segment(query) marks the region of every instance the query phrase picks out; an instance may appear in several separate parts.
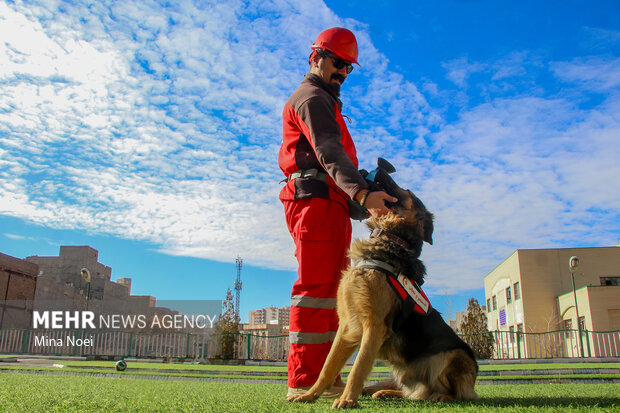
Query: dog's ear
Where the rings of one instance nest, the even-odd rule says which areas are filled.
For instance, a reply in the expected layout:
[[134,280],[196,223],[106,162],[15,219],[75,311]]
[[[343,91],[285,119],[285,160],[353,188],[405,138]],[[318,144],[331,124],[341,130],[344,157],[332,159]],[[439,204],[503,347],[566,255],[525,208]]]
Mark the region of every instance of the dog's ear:
[[424,218],[424,241],[425,241],[431,245],[433,244],[432,236],[434,228],[433,219],[433,214],[427,211]]
[[433,214],[428,211],[425,206],[419,198],[413,194],[413,192],[407,189],[408,194],[412,198],[414,205],[415,209],[419,211],[423,215],[421,219],[422,223],[423,231],[423,240],[432,245],[433,243],[432,236],[434,228],[433,220],[434,218]]

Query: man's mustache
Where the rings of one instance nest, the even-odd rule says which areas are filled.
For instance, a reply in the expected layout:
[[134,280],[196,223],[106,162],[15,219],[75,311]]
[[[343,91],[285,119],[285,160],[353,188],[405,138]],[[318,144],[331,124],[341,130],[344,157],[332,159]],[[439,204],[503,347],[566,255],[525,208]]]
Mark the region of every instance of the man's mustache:
[[342,84],[344,82],[346,78],[342,75],[338,73],[335,73],[331,75],[331,79],[339,80]]

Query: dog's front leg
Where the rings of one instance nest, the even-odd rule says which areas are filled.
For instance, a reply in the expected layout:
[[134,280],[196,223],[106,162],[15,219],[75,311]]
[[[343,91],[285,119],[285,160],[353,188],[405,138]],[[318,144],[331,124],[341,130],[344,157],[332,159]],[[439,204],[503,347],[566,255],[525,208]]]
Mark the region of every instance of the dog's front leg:
[[364,382],[370,373],[379,350],[384,341],[387,329],[383,321],[375,321],[371,324],[364,327],[360,348],[352,369],[348,377],[344,391],[341,397],[335,401],[332,407],[334,409],[358,407],[358,398],[363,388]]

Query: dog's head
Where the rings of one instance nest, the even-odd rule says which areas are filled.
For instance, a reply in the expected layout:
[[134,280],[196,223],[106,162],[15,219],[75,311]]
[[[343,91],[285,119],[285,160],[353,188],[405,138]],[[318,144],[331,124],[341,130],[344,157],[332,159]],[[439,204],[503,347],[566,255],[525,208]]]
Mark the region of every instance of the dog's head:
[[[391,177],[387,171],[379,167],[374,176],[373,182],[369,182],[369,189],[372,191],[383,191],[398,199],[398,202],[385,204],[389,208],[409,226],[413,229],[419,239],[427,242],[432,245],[433,223],[433,214],[428,211],[420,199],[415,196],[412,191],[401,188]],[[377,222],[373,223],[376,220],[372,220],[368,224],[372,229],[381,225]]]

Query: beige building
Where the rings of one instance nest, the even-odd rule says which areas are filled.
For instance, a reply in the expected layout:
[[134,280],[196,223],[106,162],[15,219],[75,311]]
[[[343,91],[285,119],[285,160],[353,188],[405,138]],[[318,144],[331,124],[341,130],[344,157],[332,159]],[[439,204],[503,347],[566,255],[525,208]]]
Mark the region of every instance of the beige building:
[[260,336],[273,336],[288,335],[288,325],[286,326],[281,325],[277,324],[240,324],[239,328],[241,333],[249,333],[254,334]]
[[249,325],[279,325],[288,327],[289,323],[289,318],[290,306],[278,308],[274,307],[267,307],[262,309],[251,311],[249,313]]
[[278,308],[276,307],[269,307],[249,312],[249,323],[240,325],[240,332],[248,335],[248,339],[251,344],[252,350],[252,354],[259,359],[269,359],[280,360],[285,359],[288,349],[288,341],[281,338],[288,338],[289,330],[289,318],[290,306]]
[[[574,277],[580,321],[583,332],[583,346],[589,350],[591,355],[595,355],[598,345],[596,332],[620,331],[620,247],[517,250],[484,278],[488,325],[490,331],[509,332],[504,336],[511,347],[517,346],[515,332],[540,333],[577,329],[577,319],[569,261],[572,256],[579,256],[579,265],[574,271]],[[560,346],[569,353],[577,347],[578,337],[576,333],[561,333],[562,339],[553,337],[554,342],[541,344],[542,347],[553,347],[555,352]],[[517,351],[531,354],[534,350],[522,342]],[[567,350],[562,347],[573,345]]]

